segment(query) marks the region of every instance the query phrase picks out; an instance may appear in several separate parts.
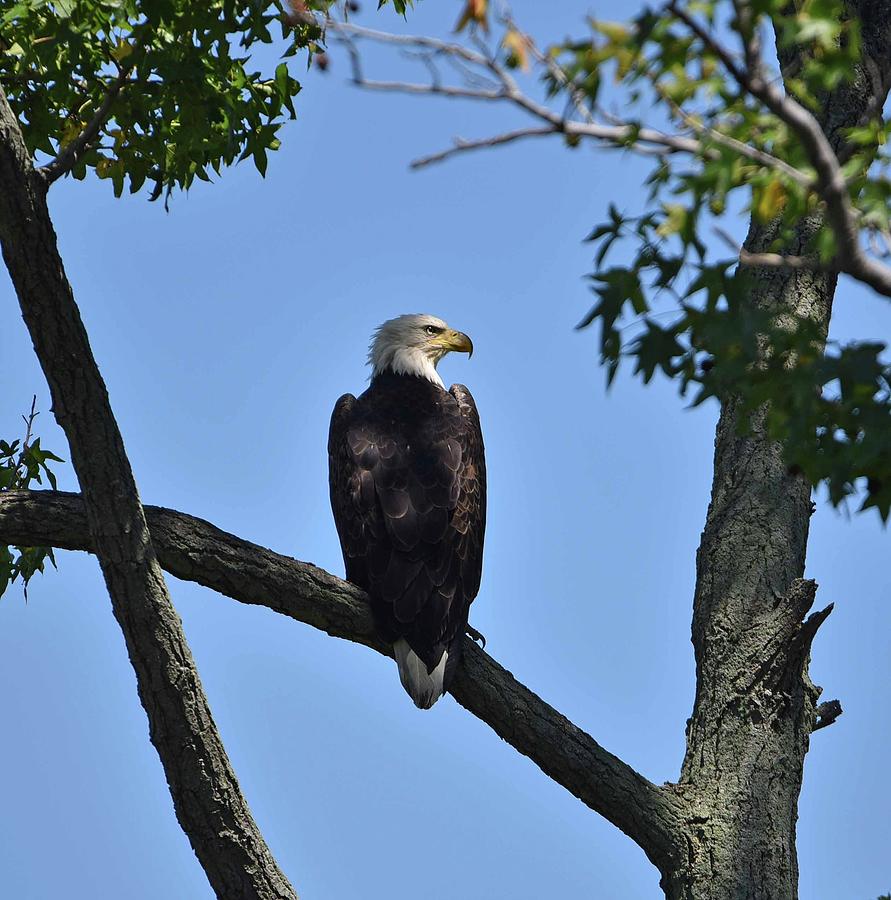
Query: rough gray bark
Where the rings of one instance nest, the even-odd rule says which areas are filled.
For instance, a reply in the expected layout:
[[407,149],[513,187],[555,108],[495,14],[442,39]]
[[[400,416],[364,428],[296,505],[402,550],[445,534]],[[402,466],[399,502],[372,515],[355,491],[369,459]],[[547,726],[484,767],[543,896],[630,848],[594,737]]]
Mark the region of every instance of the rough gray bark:
[[[754,416],[750,436],[740,436],[737,405],[731,398],[723,405],[716,435],[712,497],[698,555],[692,638],[696,656],[697,690],[678,791],[690,802],[692,814],[686,829],[687,854],[684,864],[662,880],[668,897],[689,900],[793,900],[797,897],[798,871],[795,842],[798,800],[809,739],[817,721],[816,706],[820,691],[810,681],[807,671],[811,640],[832,606],[805,618],[814,603],[816,583],[803,580],[811,504],[809,484],[800,476],[788,473],[779,444],[767,439],[760,416]],[[841,148],[841,129],[860,123],[882,107],[891,79],[888,5],[864,3],[864,59],[853,81],[826,97],[822,122],[836,152]],[[753,271],[752,306],[778,311],[788,319],[809,318],[828,331],[836,278],[823,273],[763,269]],[[753,223],[745,247],[752,253],[764,252],[774,237],[773,227]],[[800,255],[822,220],[817,216],[800,222],[790,253]],[[785,68],[795,61],[782,59]]]
[[[635,840],[660,869],[675,866],[684,846],[678,841],[685,807],[672,790],[652,784],[542,700],[469,639],[465,643],[462,662],[450,691],[456,700],[520,752],[537,764],[546,774]],[[367,600],[361,590],[313,565],[288,558],[220,530],[205,521],[168,509],[144,506],[160,565],[174,576],[197,583],[239,601],[264,606],[340,638],[360,643],[391,657],[392,649],[377,638]],[[0,542],[93,551],[93,545],[80,495],[61,492],[0,492]]]
[[177,615],[171,603],[141,507],[137,489],[109,401],[60,258],[45,199],[46,183],[34,169],[13,112],[0,88],[0,242],[37,355],[50,387],[55,416],[68,438],[72,462],[82,489],[89,531],[137,678],[139,696],[148,716],[151,739],[161,758],[178,817],[218,897],[234,900],[295,900],[296,894],[278,868],[250,814],[216,728]]

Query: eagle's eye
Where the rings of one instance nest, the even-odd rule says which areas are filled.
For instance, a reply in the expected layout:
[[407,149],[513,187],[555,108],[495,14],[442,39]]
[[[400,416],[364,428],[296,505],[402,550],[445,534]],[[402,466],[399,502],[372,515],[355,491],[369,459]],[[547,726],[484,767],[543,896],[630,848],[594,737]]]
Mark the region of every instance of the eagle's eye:
[[425,326],[425,331],[428,336],[434,336],[442,331],[442,329],[431,325]]

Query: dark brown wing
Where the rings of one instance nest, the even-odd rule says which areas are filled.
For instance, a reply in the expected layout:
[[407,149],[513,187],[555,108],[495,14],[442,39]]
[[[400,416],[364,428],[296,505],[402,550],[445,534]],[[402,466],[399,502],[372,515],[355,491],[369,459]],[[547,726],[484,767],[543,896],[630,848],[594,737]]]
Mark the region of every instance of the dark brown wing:
[[329,493],[332,510],[344,558],[347,579],[367,590],[366,557],[369,543],[367,528],[371,523],[367,514],[363,516],[362,510],[373,506],[373,484],[366,482],[366,490],[371,492],[362,504],[362,474],[350,452],[346,437],[348,428],[356,406],[356,398],[348,393],[339,398],[334,407],[329,429],[328,451],[329,457]]
[[[462,464],[458,474],[460,489],[459,498],[452,519],[452,527],[459,536],[456,545],[456,552],[461,562],[461,576],[468,607],[477,594],[480,586],[486,518],[486,471],[484,446],[478,413],[473,397],[464,385],[456,384],[451,387],[450,392],[457,402],[464,425],[462,432]],[[465,609],[462,629],[467,620],[467,613]]]
[[469,392],[457,385],[448,394],[428,383],[396,378],[374,385],[357,401],[349,395],[340,399],[333,413],[329,442],[331,502],[344,555],[348,579],[366,589],[382,636],[393,643],[402,636],[431,670],[454,641],[460,648],[469,606],[479,588],[485,515],[485,470],[478,416]]

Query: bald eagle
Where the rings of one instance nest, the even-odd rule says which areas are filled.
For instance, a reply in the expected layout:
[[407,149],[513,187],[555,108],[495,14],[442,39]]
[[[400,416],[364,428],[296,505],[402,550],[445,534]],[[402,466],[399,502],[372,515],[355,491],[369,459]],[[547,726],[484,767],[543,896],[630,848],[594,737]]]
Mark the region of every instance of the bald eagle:
[[449,351],[473,353],[472,340],[432,315],[402,315],[379,326],[372,337],[368,360],[372,368],[371,385],[360,397],[344,394],[334,407],[329,434],[329,480],[331,504],[345,562],[347,579],[367,592],[380,637],[392,644],[402,684],[419,708],[429,709],[448,688],[457,666],[465,632],[476,634],[468,625],[468,611],[480,585],[486,509],[486,482],[484,449],[477,409],[468,388],[456,383],[447,391],[435,367]]

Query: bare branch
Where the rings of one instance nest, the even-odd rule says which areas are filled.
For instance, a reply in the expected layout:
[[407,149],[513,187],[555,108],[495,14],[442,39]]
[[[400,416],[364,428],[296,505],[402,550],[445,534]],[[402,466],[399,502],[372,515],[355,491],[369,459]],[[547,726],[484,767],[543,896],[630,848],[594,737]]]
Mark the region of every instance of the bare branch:
[[561,130],[553,126],[542,126],[519,129],[482,139],[470,140],[455,138],[453,146],[447,149],[425,156],[414,159],[410,163],[411,169],[419,169],[431,164],[443,161],[450,157],[464,152],[487,148],[509,143],[529,137],[535,137],[553,135]]
[[[699,139],[680,134],[671,134],[615,118],[608,124],[598,123],[580,91],[573,89],[569,79],[557,63],[531,44],[530,49],[536,61],[570,92],[573,106],[584,121],[568,118],[524,93],[510,73],[491,55],[459,44],[421,36],[395,35],[329,19],[328,31],[347,48],[351,60],[353,81],[357,86],[373,90],[420,95],[425,94],[484,101],[502,101],[516,107],[551,127],[519,129],[473,140],[459,140],[451,147],[413,161],[411,165],[415,169],[447,159],[464,151],[496,146],[523,138],[560,134],[595,140],[609,147],[617,147],[648,155],[655,153],[683,153],[710,157],[714,152]],[[359,38],[429,50],[431,54],[486,70],[501,85],[501,89],[471,84],[473,70],[464,73],[466,86],[446,86],[433,79],[430,84],[395,81],[378,81],[365,79],[356,43]],[[812,187],[812,178],[768,153],[706,128],[685,113],[681,113],[688,127],[732,149],[741,156],[761,165],[776,169],[803,186]],[[504,18],[509,27],[517,27],[511,18]]]
[[[597,743],[526,687],[469,639],[464,644],[462,663],[451,689],[454,698],[520,752],[535,762],[544,772],[635,840],[662,871],[680,850],[675,837],[684,806],[672,788],[657,787]],[[392,650],[376,636],[367,600],[362,590],[314,566],[286,557],[217,529],[211,523],[168,509],[144,506],[160,564],[174,576],[201,584],[243,603],[261,605],[322,630],[333,636],[360,643],[389,656]],[[24,491],[0,493],[0,542],[90,551],[91,542],[80,495],[62,492]]]
[[372,29],[333,19],[326,21],[326,32],[333,32],[336,37],[367,39],[379,42],[414,47],[422,47],[456,56],[472,64],[487,67],[489,61],[486,56],[459,43],[445,41],[427,36],[413,35],[399,35]]
[[741,265],[791,270],[816,271],[833,271],[832,267],[821,264],[817,258],[766,252],[762,253],[751,252],[736,242],[728,232],[717,226],[712,229],[716,235],[729,246],[738,257]]
[[395,92],[409,94],[426,94],[466,99],[497,100],[506,99],[505,93],[501,90],[478,89],[432,83],[428,84],[366,80],[356,81],[356,84],[366,89],[385,92]]

